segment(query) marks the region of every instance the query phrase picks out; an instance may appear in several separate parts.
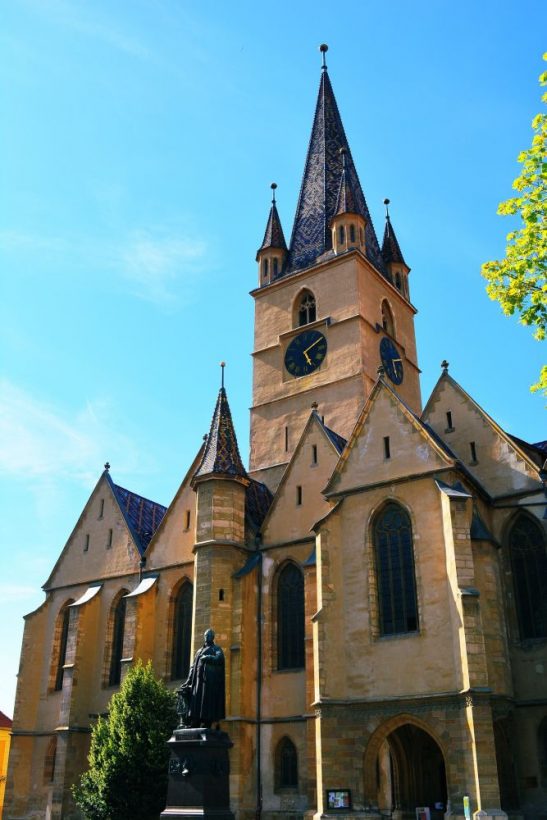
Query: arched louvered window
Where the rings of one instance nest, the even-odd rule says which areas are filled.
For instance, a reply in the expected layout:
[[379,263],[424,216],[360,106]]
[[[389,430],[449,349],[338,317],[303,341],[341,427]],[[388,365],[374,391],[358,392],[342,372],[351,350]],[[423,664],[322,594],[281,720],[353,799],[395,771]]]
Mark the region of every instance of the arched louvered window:
[[296,669],[304,667],[304,580],[301,571],[293,564],[287,564],[280,573],[278,578],[277,593],[277,662],[278,669]]
[[123,651],[126,606],[125,593],[124,591],[119,598],[114,611],[112,638],[112,644],[108,683],[110,686],[119,685],[121,678],[121,663]]
[[391,310],[387,301],[383,300],[381,305],[382,323],[383,328],[387,333],[393,337],[395,337],[395,333],[393,316]]
[[414,563],[412,532],[410,518],[402,507],[394,503],[389,503],[383,508],[374,525],[374,538],[379,605],[380,635],[388,635],[412,632],[418,630],[418,618]]
[[305,291],[301,296],[298,303],[298,317],[297,315],[298,326],[302,326],[310,323],[316,321],[316,304],[314,295],[309,291]]
[[193,591],[192,586],[189,582],[182,583],[174,600],[172,657],[171,680],[186,679],[190,665]]
[[57,660],[55,677],[54,690],[59,691],[63,689],[64,667],[66,658],[70,613],[69,604],[66,604],[59,616],[61,620]]
[[297,750],[294,744],[288,737],[283,737],[276,748],[275,759],[275,784],[277,789],[298,789],[298,761]]
[[520,515],[509,532],[509,548],[520,633],[521,639],[547,638],[547,554],[544,534],[540,526],[526,515]]

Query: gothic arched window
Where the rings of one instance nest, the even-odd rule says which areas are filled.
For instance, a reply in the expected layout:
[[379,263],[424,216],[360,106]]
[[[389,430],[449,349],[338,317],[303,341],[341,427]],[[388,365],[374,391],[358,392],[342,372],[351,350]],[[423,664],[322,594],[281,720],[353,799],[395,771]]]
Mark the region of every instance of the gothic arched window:
[[186,679],[190,665],[193,591],[192,586],[189,582],[183,582],[179,588],[173,603],[173,631],[171,680]]
[[58,691],[62,690],[64,674],[64,667],[66,659],[70,613],[70,605],[74,602],[71,598],[63,606],[58,614],[55,629],[52,658],[52,662],[50,684],[54,691]]
[[316,303],[313,294],[309,291],[305,291],[301,296],[298,305],[298,313],[297,318],[298,326],[302,326],[310,323],[316,321]]
[[277,586],[277,669],[296,669],[304,667],[305,663],[304,656],[304,581],[302,573],[294,564],[290,563],[285,566],[279,574]]
[[395,332],[393,316],[387,300],[383,300],[381,305],[382,325],[383,329],[390,335],[395,338]]
[[396,503],[388,503],[380,513],[374,525],[374,540],[379,603],[380,635],[389,635],[418,631],[418,618],[414,563],[412,531],[410,519],[405,510]]
[[108,684],[110,686],[119,685],[121,678],[121,663],[123,652],[123,648],[125,625],[126,602],[125,597],[126,592],[124,591],[120,594],[113,613],[112,640]]
[[539,525],[526,515],[520,515],[512,526],[509,535],[509,547],[518,619],[521,639],[547,638],[547,554],[544,534]]
[[285,737],[278,743],[275,754],[275,784],[277,789],[298,789],[298,761],[297,750],[294,744],[288,737]]

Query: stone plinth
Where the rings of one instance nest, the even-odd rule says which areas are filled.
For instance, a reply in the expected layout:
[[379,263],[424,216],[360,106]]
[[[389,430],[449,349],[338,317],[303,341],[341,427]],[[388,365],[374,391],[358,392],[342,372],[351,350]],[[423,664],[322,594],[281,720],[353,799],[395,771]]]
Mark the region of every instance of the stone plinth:
[[170,748],[169,773],[167,804],[161,815],[162,819],[183,817],[192,820],[200,818],[216,818],[216,820],[234,820],[234,816],[230,809],[229,786],[229,760],[228,751],[233,744],[226,732],[200,728],[201,729],[176,729],[168,744]]

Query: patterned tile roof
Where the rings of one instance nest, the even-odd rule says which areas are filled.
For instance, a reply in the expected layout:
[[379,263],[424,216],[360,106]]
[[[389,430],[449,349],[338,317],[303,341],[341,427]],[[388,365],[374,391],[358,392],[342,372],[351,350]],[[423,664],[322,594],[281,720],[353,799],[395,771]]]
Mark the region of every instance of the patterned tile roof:
[[165,515],[167,508],[159,504],[134,493],[118,485],[114,484],[107,472],[107,476],[115,496],[133,536],[141,555],[144,553],[151,539]]
[[339,453],[342,453],[347,443],[347,440],[323,424],[325,431]]
[[382,255],[386,265],[390,263],[401,263],[408,267],[404,259],[392,225],[389,217],[387,215],[384,233],[382,248]]
[[275,202],[271,206],[263,241],[257,253],[257,258],[259,252],[268,248],[275,248],[287,250],[287,247],[282,228],[280,219]]
[[194,479],[206,475],[219,474],[248,479],[247,475],[240,456],[237,440],[225,389],[221,386],[212,420],[210,431],[201,462],[195,474]]
[[250,479],[250,483],[246,490],[246,520],[251,529],[255,531],[259,530],[273,500],[273,496],[268,487],[264,484],[253,479]]
[[509,434],[509,438],[517,444],[534,462],[537,466],[542,467],[547,457],[547,442],[541,442],[533,444],[527,442],[513,435]]
[[355,211],[366,219],[366,255],[380,272],[385,273],[385,267],[363,192],[359,181],[327,71],[323,69],[321,78],[315,114],[291,239],[287,271],[291,272],[313,265],[325,252],[332,251],[329,223],[335,213],[343,165],[343,155],[339,150],[344,147],[347,178],[355,197]]

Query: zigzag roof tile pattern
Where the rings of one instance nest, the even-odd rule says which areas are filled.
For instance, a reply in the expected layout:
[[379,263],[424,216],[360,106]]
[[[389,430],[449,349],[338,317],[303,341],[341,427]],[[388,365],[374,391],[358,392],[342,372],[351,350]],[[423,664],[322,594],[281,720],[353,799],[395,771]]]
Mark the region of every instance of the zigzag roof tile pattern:
[[247,479],[248,477],[240,456],[237,440],[225,389],[221,386],[213,416],[209,435],[201,462],[195,474],[193,479],[212,474],[219,474]]
[[404,259],[395,233],[389,217],[387,217],[384,232],[382,248],[382,255],[386,264],[393,263],[400,263],[408,267]]
[[113,483],[108,475],[108,477],[113,491],[121,510],[132,533],[141,556],[144,552],[167,511],[166,507],[141,496]]
[[271,207],[262,244],[257,253],[268,248],[273,248],[287,250],[287,247],[280,219],[275,202]]
[[288,273],[309,267],[317,262],[322,255],[332,250],[331,234],[329,224],[336,211],[337,201],[344,161],[340,149],[345,149],[345,160],[348,183],[354,193],[356,213],[364,217],[366,221],[365,233],[366,255],[379,272],[385,274],[385,267],[367,205],[351,154],[328,74],[325,68],[322,73],[313,125],[291,239],[287,269]]

